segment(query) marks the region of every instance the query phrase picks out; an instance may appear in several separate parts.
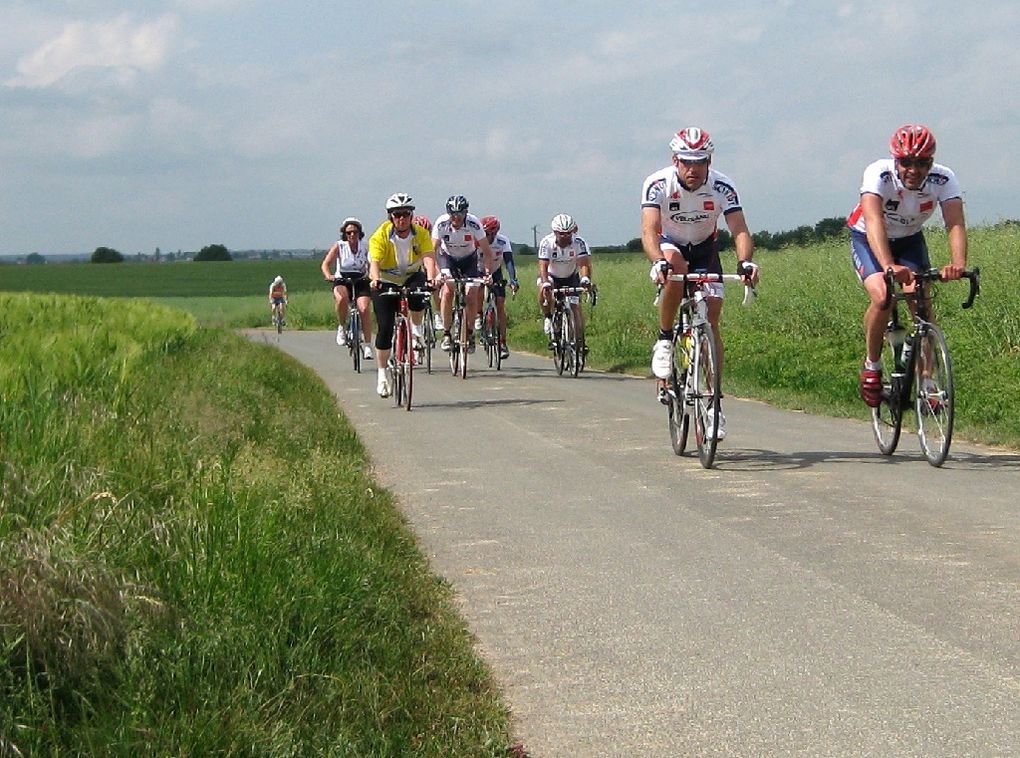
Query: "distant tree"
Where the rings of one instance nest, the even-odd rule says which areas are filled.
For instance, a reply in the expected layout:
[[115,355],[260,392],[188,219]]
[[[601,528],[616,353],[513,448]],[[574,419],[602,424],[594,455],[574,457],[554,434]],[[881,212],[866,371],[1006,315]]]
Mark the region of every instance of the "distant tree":
[[231,261],[233,260],[227,248],[221,244],[212,244],[204,247],[194,256],[194,261]]
[[120,252],[114,249],[106,247],[97,247],[93,253],[90,260],[93,263],[118,263],[123,262],[124,258]]
[[44,256],[36,252],[26,255],[25,263],[30,264],[45,264],[46,260]]
[[846,220],[844,217],[829,217],[819,221],[814,228],[817,237],[821,239],[832,237],[842,236],[847,231]]
[[626,244],[625,249],[630,252],[639,252],[643,250],[642,239],[639,237],[629,240]]

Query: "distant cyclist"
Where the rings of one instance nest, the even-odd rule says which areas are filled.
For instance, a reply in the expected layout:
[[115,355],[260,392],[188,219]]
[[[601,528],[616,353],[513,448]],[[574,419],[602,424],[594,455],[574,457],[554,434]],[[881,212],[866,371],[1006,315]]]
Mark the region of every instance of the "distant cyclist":
[[[754,245],[734,184],[727,176],[711,168],[714,145],[708,132],[697,127],[687,127],[674,134],[669,144],[673,157],[672,164],[648,176],[643,182],[641,206],[643,251],[652,263],[651,277],[663,287],[659,305],[659,335],[653,349],[651,370],[660,384],[670,376],[673,357],[672,331],[684,292],[682,283],[666,279],[670,273],[723,273],[718,247],[717,222],[720,215],[724,216],[736,249],[738,273],[744,273],[744,264],[751,266],[750,281],[758,281],[758,266],[752,263]],[[715,335],[720,376],[723,368],[723,347],[719,323],[725,290],[721,282],[707,285],[708,318]],[[725,418],[720,408],[719,428],[705,431],[720,441],[725,437]]]
[[[553,328],[552,324],[553,290],[569,287],[591,288],[592,280],[591,250],[585,240],[577,234],[578,226],[572,216],[562,212],[553,217],[550,224],[551,232],[539,242],[537,254],[539,275],[538,280],[538,304],[544,316],[544,330],[551,342]],[[571,304],[579,330],[579,340],[582,351],[586,353],[584,314],[577,302]]]
[[936,140],[928,127],[916,124],[906,124],[895,131],[890,140],[891,157],[874,161],[864,171],[858,204],[846,220],[850,228],[853,265],[870,299],[864,318],[866,356],[860,375],[860,395],[867,405],[877,408],[881,399],[881,350],[889,310],[880,310],[886,295],[884,272],[891,267],[896,281],[912,292],[912,272],[930,269],[931,265],[922,227],[938,205],[947,230],[952,262],[941,269],[942,279],[960,279],[967,263],[967,237],[961,187],[953,171],[943,165],[934,163]]
[[[458,278],[487,278],[493,269],[492,252],[478,218],[468,212],[469,206],[468,200],[462,195],[453,195],[446,202],[446,212],[436,220],[432,230],[432,239],[441,275],[447,282],[441,293],[441,309],[444,335],[441,348],[448,352],[452,346],[450,331],[455,290],[451,279]],[[480,313],[482,296],[481,287],[468,287],[464,317],[468,325],[473,325],[476,317]],[[468,330],[468,351],[473,352],[475,347],[473,330]],[[483,255],[481,265],[478,256],[479,249]]]
[[[382,397],[388,397],[392,390],[386,376],[386,367],[391,351],[396,314],[400,298],[380,295],[383,291],[395,289],[402,286],[423,288],[438,275],[430,234],[424,227],[412,224],[412,215],[415,208],[413,198],[405,193],[395,193],[386,200],[387,220],[380,225],[371,236],[369,242],[369,270],[377,330],[375,339],[378,374],[377,392]],[[422,338],[421,321],[427,295],[409,297],[413,336],[417,344]]]
[[287,288],[285,283],[283,277],[278,275],[274,279],[270,284],[268,296],[271,312],[274,318],[279,317],[281,323],[285,323],[287,299]]
[[327,252],[321,264],[321,270],[325,279],[334,283],[333,292],[338,323],[336,338],[337,345],[346,345],[346,325],[350,302],[354,300],[361,317],[361,325],[363,338],[362,347],[364,358],[370,359],[372,354],[370,344],[372,338],[371,295],[368,277],[368,246],[364,239],[365,235],[361,220],[349,216],[340,225],[341,239],[334,243]]
[[[492,282],[491,287],[495,296],[495,302],[498,321],[499,347],[501,358],[509,358],[509,351],[506,343],[507,323],[505,304],[507,283],[515,294],[519,288],[511,243],[508,237],[500,232],[500,222],[497,216],[489,215],[482,217],[480,221],[493,255]],[[509,276],[509,283],[503,275],[503,266],[504,262]]]

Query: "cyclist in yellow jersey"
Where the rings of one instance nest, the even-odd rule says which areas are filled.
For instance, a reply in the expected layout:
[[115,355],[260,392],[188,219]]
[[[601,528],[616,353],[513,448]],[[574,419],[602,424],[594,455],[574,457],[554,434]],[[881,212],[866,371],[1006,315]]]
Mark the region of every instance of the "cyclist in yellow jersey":
[[278,275],[271,283],[268,296],[271,312],[275,315],[278,310],[281,320],[285,322],[287,298],[287,290],[286,285],[282,277]]
[[[386,202],[387,220],[380,225],[371,236],[369,242],[369,272],[376,323],[375,341],[378,372],[377,392],[382,397],[388,397],[391,391],[386,375],[386,367],[391,351],[395,321],[399,298],[379,294],[403,286],[425,288],[438,275],[431,237],[429,230],[412,222],[414,199],[406,193],[394,193]],[[409,297],[413,335],[416,343],[422,338],[422,313],[427,295]]]

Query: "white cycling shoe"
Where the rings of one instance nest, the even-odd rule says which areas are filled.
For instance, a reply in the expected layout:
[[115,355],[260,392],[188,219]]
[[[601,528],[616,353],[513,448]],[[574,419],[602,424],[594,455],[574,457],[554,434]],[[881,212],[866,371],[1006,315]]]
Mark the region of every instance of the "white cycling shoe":
[[[710,423],[706,425],[706,438],[718,441],[724,440],[726,436],[726,422],[725,417],[720,410],[718,418],[718,427],[714,430]],[[711,415],[708,420],[711,422]]]
[[377,392],[380,397],[385,398],[390,396],[391,390],[388,380],[384,375],[378,378],[377,388]]
[[362,351],[363,359],[367,360],[372,358],[372,353],[371,346],[367,343],[362,343]]
[[337,328],[336,341],[337,346],[345,346],[347,342],[345,329],[343,325]]
[[668,379],[671,375],[673,356],[673,345],[671,340],[657,340],[654,346],[651,364],[651,369],[654,376],[659,379]]

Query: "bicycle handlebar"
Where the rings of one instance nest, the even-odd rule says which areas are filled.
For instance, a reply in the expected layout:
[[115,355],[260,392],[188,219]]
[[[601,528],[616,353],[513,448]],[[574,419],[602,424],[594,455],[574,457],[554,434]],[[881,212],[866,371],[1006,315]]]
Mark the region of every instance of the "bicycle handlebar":
[[[980,267],[974,267],[973,269],[964,271],[961,276],[969,281],[969,292],[966,300],[961,306],[964,310],[972,307],[976,297],[980,292]],[[884,273],[884,278],[886,286],[886,294],[881,306],[882,311],[888,310],[895,295],[895,280],[893,270],[890,266]],[[912,283],[944,281],[940,270],[935,267],[922,272],[912,272]],[[911,296],[910,294],[900,295],[900,299]]]
[[[753,298],[758,296],[755,285],[749,282],[746,276],[741,274],[722,274],[701,272],[703,273],[673,274],[667,276],[668,280],[686,283],[701,284],[707,283],[744,282],[745,290],[742,305],[747,306]],[[657,305],[664,285],[658,285],[655,301]]]

